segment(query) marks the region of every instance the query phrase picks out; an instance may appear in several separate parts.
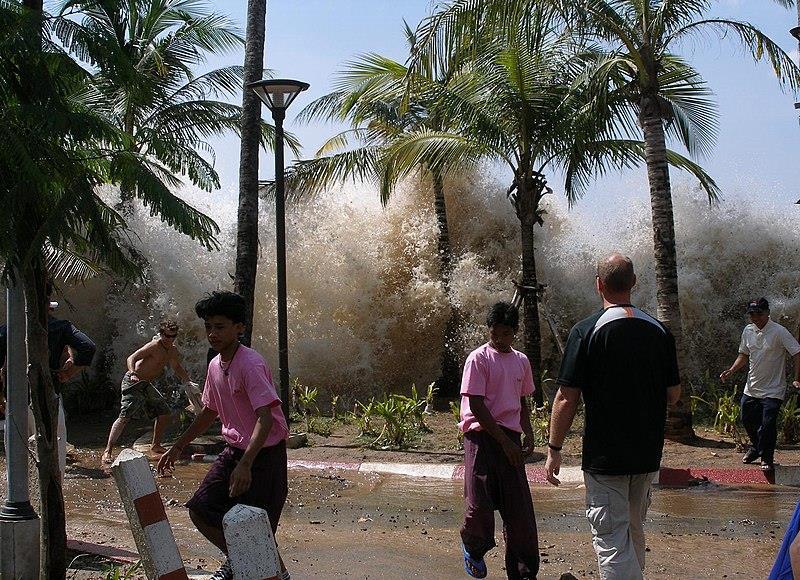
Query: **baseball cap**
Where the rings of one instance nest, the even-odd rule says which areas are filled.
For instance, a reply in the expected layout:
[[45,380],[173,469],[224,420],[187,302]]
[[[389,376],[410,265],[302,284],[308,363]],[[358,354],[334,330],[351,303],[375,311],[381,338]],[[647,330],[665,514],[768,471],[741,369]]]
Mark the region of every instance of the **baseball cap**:
[[755,313],[769,311],[769,304],[766,298],[762,297],[761,298],[755,299],[749,302],[747,306],[747,313]]

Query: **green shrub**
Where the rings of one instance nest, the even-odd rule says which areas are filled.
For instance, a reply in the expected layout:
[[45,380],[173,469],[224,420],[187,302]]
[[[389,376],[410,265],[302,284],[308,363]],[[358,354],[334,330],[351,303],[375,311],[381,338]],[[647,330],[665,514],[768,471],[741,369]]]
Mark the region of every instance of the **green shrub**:
[[[457,426],[461,422],[460,409],[460,401],[451,401],[449,406],[451,414],[455,420]],[[461,429],[457,427],[458,433],[458,438],[459,444],[463,446],[464,438],[464,434]]]
[[793,444],[800,441],[800,404],[798,404],[798,396],[794,394],[790,394],[782,406],[780,412],[778,420],[778,427],[782,444]]
[[530,419],[534,437],[534,445],[546,445],[549,440],[550,422],[551,413],[548,401],[546,399],[542,407],[537,408],[533,405],[530,406],[531,410],[531,414]]

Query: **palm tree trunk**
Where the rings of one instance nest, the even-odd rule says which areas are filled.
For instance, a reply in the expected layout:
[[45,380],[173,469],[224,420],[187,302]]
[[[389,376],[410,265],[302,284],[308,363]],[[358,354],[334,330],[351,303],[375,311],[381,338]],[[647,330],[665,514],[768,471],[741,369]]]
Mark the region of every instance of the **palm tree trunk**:
[[[66,574],[66,527],[62,485],[59,467],[57,437],[58,402],[49,368],[45,272],[37,260],[21,269],[21,281],[26,300],[26,337],[29,391],[36,429],[37,447],[37,465],[40,493],[41,540],[40,551],[40,579],[64,580]],[[23,5],[43,17],[43,0],[23,0]],[[27,215],[23,223],[35,231],[39,221],[35,215]]]
[[[253,91],[245,89],[243,94],[241,128],[241,139],[239,185],[239,202],[237,224],[237,245],[235,279],[234,283],[235,291],[243,296],[248,307],[245,333],[242,339],[243,344],[250,346],[252,334],[255,287],[259,249],[258,228],[259,207],[258,192],[258,160],[260,136],[261,101]],[[266,0],[248,0],[244,70],[244,84],[262,79],[264,56],[266,7]]]
[[[524,350],[531,364],[534,379],[537,383],[534,398],[537,407],[543,406],[544,396],[542,386],[538,380],[541,375],[541,342],[540,321],[537,292],[530,292],[526,297],[523,304],[524,342]],[[533,228],[536,222],[528,219],[521,219],[522,261],[522,285],[527,287],[538,288],[535,254],[535,238]],[[527,194],[520,191],[521,196]]]
[[437,243],[441,269],[441,279],[447,298],[450,311],[444,337],[444,344],[441,360],[441,373],[437,383],[438,394],[445,397],[453,397],[458,395],[460,389],[459,364],[459,328],[460,314],[450,298],[450,286],[453,267],[453,258],[449,235],[443,178],[441,174],[433,171],[434,203],[438,229]]
[[41,524],[40,578],[44,579],[63,580],[66,574],[66,542],[65,513],[61,475],[59,470],[57,435],[58,401],[49,365],[45,279],[45,271],[39,265],[29,265],[23,269],[22,280],[26,301],[26,336],[29,386],[32,411],[35,419],[37,448],[37,464],[41,505]]
[[[645,97],[642,102],[641,122],[644,134],[646,160],[651,200],[656,281],[657,309],[657,316],[671,331],[675,339],[679,366],[682,370],[686,370],[679,299],[676,246],[673,209],[663,124],[656,99]],[[692,418],[688,393],[684,388],[680,403],[669,409],[665,436],[674,440],[686,441],[696,438],[692,426]]]

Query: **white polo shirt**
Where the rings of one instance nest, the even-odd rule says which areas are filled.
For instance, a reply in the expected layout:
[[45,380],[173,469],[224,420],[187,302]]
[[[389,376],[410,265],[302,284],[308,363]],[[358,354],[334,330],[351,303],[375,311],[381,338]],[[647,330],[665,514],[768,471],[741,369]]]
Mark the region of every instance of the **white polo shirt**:
[[800,351],[800,344],[783,325],[773,322],[770,318],[763,329],[759,329],[754,323],[745,326],[738,352],[749,356],[749,370],[744,392],[746,395],[757,398],[771,398],[784,399],[786,390],[786,352],[792,357]]

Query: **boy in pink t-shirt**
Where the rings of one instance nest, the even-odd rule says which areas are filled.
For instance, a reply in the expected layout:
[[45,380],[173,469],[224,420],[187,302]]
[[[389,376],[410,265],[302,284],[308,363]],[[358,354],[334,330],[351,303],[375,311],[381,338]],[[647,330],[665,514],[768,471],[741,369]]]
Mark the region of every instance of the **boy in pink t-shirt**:
[[487,573],[484,555],[494,547],[494,511],[498,510],[503,521],[506,546],[505,562],[508,579],[534,579],[539,569],[538,537],[532,500],[523,461],[533,450],[533,437],[526,397],[535,391],[531,367],[526,355],[511,348],[520,322],[518,312],[512,304],[501,302],[492,307],[488,316],[489,342],[473,351],[468,357],[463,372],[460,428],[464,434],[465,466],[465,517],[461,532],[464,566],[467,574],[482,579]]
[[[204,408],[187,430],[161,458],[158,465],[158,473],[170,472],[185,447],[207,430],[218,416],[222,424],[222,433],[227,446],[212,465],[196,492],[187,504],[192,521],[208,540],[227,554],[222,522],[224,516],[235,504],[246,504],[266,510],[274,534],[288,493],[286,443],[288,428],[268,365],[257,352],[239,343],[238,337],[244,330],[246,306],[242,296],[229,292],[213,292],[195,305],[196,314],[204,320],[209,343],[219,354],[210,361],[202,399]],[[233,573],[227,560],[213,576],[212,580],[232,580]],[[281,561],[282,572],[278,580],[289,580],[289,574]]]

